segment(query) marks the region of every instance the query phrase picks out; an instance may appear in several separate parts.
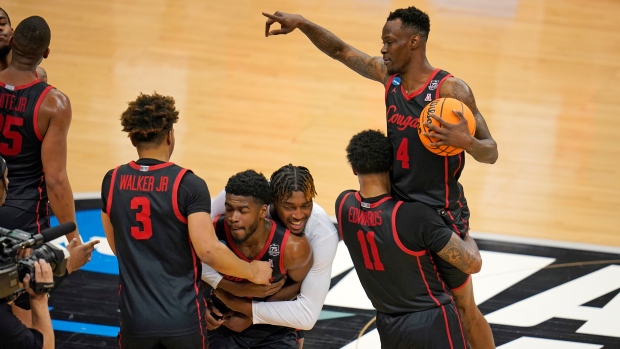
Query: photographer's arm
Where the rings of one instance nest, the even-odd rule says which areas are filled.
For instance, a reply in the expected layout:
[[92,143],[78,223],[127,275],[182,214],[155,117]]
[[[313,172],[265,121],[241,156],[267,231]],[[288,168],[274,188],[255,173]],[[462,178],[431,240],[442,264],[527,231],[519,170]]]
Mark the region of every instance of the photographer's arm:
[[[37,294],[29,287],[30,275],[26,275],[23,281],[24,287],[30,295],[30,301],[32,313],[32,329],[38,330],[43,336],[43,349],[53,349],[55,345],[54,332],[52,327],[51,318],[48,307],[48,294]],[[35,280],[39,283],[53,283],[53,274],[50,265],[41,258],[39,261],[34,263],[35,273]]]

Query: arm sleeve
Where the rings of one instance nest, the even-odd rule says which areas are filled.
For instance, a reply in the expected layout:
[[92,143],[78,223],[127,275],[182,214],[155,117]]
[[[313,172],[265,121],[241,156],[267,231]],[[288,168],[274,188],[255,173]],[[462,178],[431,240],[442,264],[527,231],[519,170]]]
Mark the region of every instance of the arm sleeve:
[[332,264],[337,250],[338,238],[334,225],[321,207],[315,203],[312,214],[317,219],[310,228],[316,231],[311,232],[315,238],[311,242],[314,258],[314,262],[306,278],[302,281],[300,293],[296,299],[291,301],[271,302],[252,302],[253,324],[269,324],[308,330],[312,328],[318,319],[330,286]]
[[219,284],[219,283],[223,278],[223,276],[209,265],[203,262],[202,265],[202,272],[201,279],[207,283],[214,289],[216,289]]
[[212,209],[211,214],[212,219],[216,217],[217,215],[224,214],[225,212],[225,203],[226,193],[224,189],[212,200],[211,209]]
[[42,348],[43,344],[43,334],[37,330],[28,328],[17,318],[12,314],[10,305],[2,303],[0,313],[0,338],[2,338],[2,342],[3,347],[12,348]]
[[193,173],[188,171],[181,180],[178,191],[178,206],[181,214],[185,217],[197,212],[205,212],[210,213],[211,209],[211,197],[206,183],[204,180]]
[[452,235],[452,231],[447,227],[439,214],[427,205],[419,203],[403,203],[398,210],[396,219],[397,229],[400,238],[406,248],[416,251],[425,250],[427,249],[435,253],[441,251],[449,241]]
[[102,182],[101,191],[102,207],[102,211],[107,214],[107,198],[108,196],[111,183],[111,177],[114,170],[111,170],[106,173]]
[[[201,279],[206,282],[214,289],[216,289],[223,277],[222,275],[206,263],[202,263],[202,272]],[[211,201],[211,218],[213,219],[219,215],[224,213],[225,209],[225,198],[226,194],[224,189]]]

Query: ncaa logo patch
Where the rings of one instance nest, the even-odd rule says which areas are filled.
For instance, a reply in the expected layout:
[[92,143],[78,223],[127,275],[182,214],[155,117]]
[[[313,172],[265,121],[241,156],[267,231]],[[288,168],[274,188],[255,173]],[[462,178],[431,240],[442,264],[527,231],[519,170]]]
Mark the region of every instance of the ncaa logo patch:
[[279,250],[279,246],[276,244],[271,244],[269,247],[269,249],[268,254],[271,256],[279,256],[280,252]]
[[429,85],[428,88],[428,89],[432,91],[436,89],[438,86],[439,81],[437,80],[432,80]]

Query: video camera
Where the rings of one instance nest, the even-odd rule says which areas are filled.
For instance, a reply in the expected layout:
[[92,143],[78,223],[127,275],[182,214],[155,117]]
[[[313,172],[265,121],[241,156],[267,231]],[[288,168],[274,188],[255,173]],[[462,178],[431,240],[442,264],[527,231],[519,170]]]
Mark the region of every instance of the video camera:
[[[66,261],[64,252],[48,242],[74,231],[76,227],[75,223],[69,222],[43,231],[39,234],[26,232],[18,229],[12,230],[0,228],[0,303],[12,301],[25,291],[18,285],[28,273],[30,277],[30,286],[36,293],[41,294],[49,292],[53,285],[37,284],[35,278],[34,262],[43,259],[50,264],[55,276],[63,276],[66,271]],[[27,248],[33,248],[33,253],[29,256],[22,258],[18,257],[18,252]]]

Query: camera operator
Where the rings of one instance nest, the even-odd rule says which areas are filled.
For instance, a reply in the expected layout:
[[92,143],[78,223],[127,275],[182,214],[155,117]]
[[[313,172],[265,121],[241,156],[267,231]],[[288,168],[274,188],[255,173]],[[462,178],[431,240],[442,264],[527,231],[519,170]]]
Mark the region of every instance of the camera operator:
[[[26,327],[17,317],[13,315],[10,304],[6,303],[0,305],[0,339],[0,349],[9,348],[13,349],[26,348],[54,348],[54,334],[48,307],[48,298],[47,293],[39,294],[35,293],[29,286],[30,280],[30,275],[26,275],[23,280],[23,286],[29,295],[32,313],[32,323],[31,328]],[[46,285],[53,284],[53,274],[50,266],[45,260],[41,259],[37,262],[34,262],[35,278],[35,283]],[[0,155],[0,207],[4,204],[7,193],[8,183],[8,171],[5,160]]]
[[[48,308],[48,296],[46,292],[42,294],[37,294],[29,287],[30,279],[30,275],[26,275],[23,280],[23,287],[29,294],[32,316],[32,328],[27,327],[12,313],[10,304],[0,304],[0,339],[0,349],[22,349],[38,348],[49,349],[54,348],[54,334],[52,326],[50,314]],[[35,280],[37,284],[53,284],[53,274],[50,266],[45,260],[41,259],[37,262],[34,262],[35,274]]]

